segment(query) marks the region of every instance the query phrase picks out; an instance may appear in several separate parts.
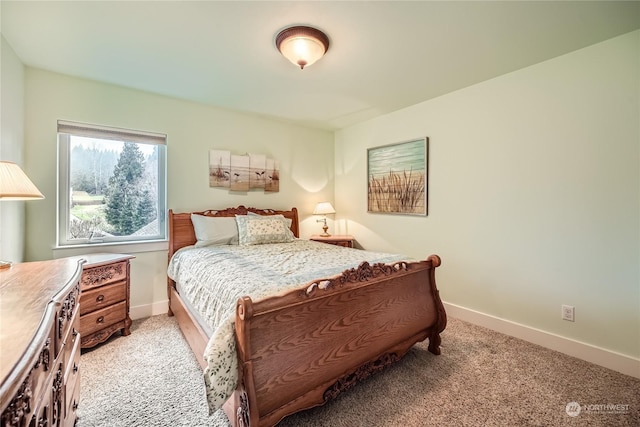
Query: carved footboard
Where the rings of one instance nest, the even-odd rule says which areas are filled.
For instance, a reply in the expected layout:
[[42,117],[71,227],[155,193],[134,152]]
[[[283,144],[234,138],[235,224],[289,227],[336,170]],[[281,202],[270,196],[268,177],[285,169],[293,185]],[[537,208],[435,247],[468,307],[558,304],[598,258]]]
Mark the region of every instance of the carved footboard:
[[439,256],[432,255],[425,261],[413,263],[401,262],[391,265],[365,263],[338,276],[310,283],[305,289],[254,303],[248,297],[238,300],[236,315],[236,329],[240,376],[238,388],[224,408],[233,425],[240,426],[273,426],[285,416],[310,407],[321,405],[370,375],[398,360],[417,342],[429,338],[429,352],[440,354],[440,334],[446,326],[446,314],[436,287],[434,271],[440,264]]

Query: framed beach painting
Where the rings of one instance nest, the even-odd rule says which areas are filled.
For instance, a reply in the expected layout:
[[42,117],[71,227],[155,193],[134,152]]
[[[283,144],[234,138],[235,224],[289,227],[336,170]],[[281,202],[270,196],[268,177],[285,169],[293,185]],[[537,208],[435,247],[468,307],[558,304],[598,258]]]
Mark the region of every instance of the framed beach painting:
[[265,189],[266,167],[266,155],[262,154],[257,154],[249,153],[249,162],[250,166],[249,179],[249,187],[252,189]]
[[266,167],[265,188],[265,192],[279,192],[279,164],[277,160],[268,158],[266,160]]
[[229,187],[230,183],[230,170],[231,162],[230,164],[231,155],[230,151],[222,150],[209,150],[209,183],[210,187]]
[[233,192],[247,192],[256,189],[269,193],[280,192],[280,178],[279,161],[262,154],[247,153],[243,155],[237,155],[227,150],[210,149],[209,154],[209,187],[225,188]]
[[231,168],[231,174],[230,191],[238,191],[245,192],[250,190],[250,157],[247,155],[239,155],[231,154],[230,158]]
[[427,189],[428,163],[428,137],[367,149],[368,197],[368,212],[427,216],[428,210]]

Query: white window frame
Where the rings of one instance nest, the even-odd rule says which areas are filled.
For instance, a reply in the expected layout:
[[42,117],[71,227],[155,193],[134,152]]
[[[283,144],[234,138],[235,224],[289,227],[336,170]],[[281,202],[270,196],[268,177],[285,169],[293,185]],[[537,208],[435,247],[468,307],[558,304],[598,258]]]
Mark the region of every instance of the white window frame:
[[[70,248],[82,246],[101,246],[119,244],[133,244],[159,242],[167,242],[167,230],[166,217],[167,213],[166,182],[166,144],[167,134],[140,131],[97,125],[58,120],[58,159],[57,230],[57,248]],[[96,239],[69,239],[69,207],[71,202],[69,169],[70,165],[70,135],[84,137],[149,144],[161,145],[165,148],[158,151],[158,198],[157,202],[158,216],[158,235],[146,236],[109,236]]]

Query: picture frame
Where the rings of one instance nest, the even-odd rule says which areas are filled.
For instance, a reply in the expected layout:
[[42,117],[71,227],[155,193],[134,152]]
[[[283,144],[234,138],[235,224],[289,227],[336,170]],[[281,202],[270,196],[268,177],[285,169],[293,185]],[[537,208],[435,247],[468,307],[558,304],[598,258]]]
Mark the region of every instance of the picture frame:
[[266,193],[275,193],[280,191],[280,178],[279,161],[264,154],[256,153],[235,154],[228,150],[209,149],[209,186],[213,188],[224,188],[232,192],[241,192],[245,193],[254,190],[260,190]]
[[250,187],[250,157],[247,155],[239,155],[231,154],[231,176],[230,191],[243,192],[249,191]]
[[229,180],[231,165],[231,155],[230,151],[224,150],[212,150],[209,151],[209,183],[210,187],[224,187],[229,188],[230,184],[230,178]]
[[367,210],[371,213],[395,214],[424,216],[428,215],[428,137],[424,137],[367,149]]

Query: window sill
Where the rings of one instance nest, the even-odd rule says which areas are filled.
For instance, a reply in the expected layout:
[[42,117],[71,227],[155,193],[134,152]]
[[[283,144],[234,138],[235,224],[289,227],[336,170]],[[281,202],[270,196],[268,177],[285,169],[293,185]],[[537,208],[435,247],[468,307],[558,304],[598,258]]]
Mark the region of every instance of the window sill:
[[168,250],[168,240],[155,240],[146,242],[134,242],[124,243],[120,242],[110,243],[98,243],[63,246],[57,246],[53,248],[53,258],[58,258],[96,252],[105,252],[105,251],[131,254],[136,253],[164,251]]

